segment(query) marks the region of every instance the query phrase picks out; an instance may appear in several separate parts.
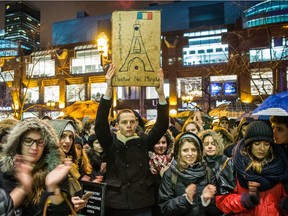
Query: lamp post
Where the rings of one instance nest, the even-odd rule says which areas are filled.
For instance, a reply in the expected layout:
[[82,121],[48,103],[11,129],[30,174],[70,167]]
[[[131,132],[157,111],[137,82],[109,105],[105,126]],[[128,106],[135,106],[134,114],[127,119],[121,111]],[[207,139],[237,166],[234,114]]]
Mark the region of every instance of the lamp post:
[[194,105],[192,104],[193,102],[194,97],[191,95],[182,95],[181,98],[183,104],[184,102],[187,106],[187,108],[189,108],[189,104]]
[[104,69],[105,65],[106,61],[107,63],[108,57],[108,38],[104,32],[102,32],[98,35],[97,39],[97,43],[98,49],[100,56],[100,62],[103,69]]
[[51,117],[51,111],[54,110],[54,109],[56,105],[56,104],[53,100],[49,100],[46,104],[46,105],[49,109],[50,110],[50,114],[49,114]]
[[[106,64],[109,64],[110,62],[108,54],[110,53],[109,49],[108,38],[104,32],[102,32],[98,35],[97,40],[97,45],[100,56],[100,62],[103,69],[106,73],[105,68]],[[112,102],[111,110],[110,114],[113,119],[114,117],[114,107],[116,107],[117,102],[115,97],[114,96],[115,94],[113,89],[112,99],[113,103]]]

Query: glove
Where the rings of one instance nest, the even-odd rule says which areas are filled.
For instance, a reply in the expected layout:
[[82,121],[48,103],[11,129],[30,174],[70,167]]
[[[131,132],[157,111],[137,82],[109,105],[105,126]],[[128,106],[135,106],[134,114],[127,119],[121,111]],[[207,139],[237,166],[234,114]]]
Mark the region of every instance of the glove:
[[252,209],[257,205],[258,205],[260,201],[260,197],[258,191],[255,195],[251,195],[247,193],[242,194],[241,199],[241,203],[244,208],[248,209]]
[[288,214],[288,197],[285,197],[281,199],[279,204],[279,208],[280,212],[284,215]]

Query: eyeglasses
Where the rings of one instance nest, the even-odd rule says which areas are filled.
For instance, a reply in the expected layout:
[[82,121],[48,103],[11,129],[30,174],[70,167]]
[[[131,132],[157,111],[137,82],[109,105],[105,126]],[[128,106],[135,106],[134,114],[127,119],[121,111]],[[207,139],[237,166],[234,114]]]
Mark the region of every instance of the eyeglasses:
[[35,142],[37,146],[42,147],[46,144],[45,143],[43,139],[40,139],[36,140],[29,138],[25,138],[25,136],[22,140],[24,145],[27,146],[32,146]]

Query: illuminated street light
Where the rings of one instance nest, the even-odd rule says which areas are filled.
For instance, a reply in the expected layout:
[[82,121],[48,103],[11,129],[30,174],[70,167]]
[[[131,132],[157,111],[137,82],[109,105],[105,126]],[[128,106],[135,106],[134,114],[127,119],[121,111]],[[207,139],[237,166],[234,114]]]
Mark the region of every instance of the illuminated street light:
[[97,43],[99,54],[100,54],[101,66],[104,68],[106,61],[107,63],[108,57],[108,38],[104,32],[102,32],[98,35],[97,39]]
[[46,103],[46,106],[50,108],[51,109],[55,107],[56,103],[54,101],[50,100]]

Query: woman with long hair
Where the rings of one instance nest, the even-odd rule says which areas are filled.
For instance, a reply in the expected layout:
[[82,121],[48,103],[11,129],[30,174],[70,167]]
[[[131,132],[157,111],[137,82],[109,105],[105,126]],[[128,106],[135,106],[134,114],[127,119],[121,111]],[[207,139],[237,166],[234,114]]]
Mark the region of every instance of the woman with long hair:
[[194,215],[203,216],[208,215],[206,211],[209,211],[209,208],[213,206],[211,200],[216,192],[215,181],[213,174],[204,161],[202,153],[203,149],[202,143],[198,136],[190,132],[180,133],[176,138],[174,149],[174,159],[171,165],[163,176],[159,191],[159,204],[163,215],[168,216],[187,216]]
[[280,215],[281,211],[288,213],[287,198],[287,191],[285,191],[284,184],[288,182],[288,163],[283,152],[279,147],[273,143],[273,134],[271,126],[261,121],[256,121],[249,124],[246,129],[244,137],[236,147],[233,159],[234,169],[236,173],[237,182],[233,192],[225,195],[216,196],[216,206],[226,214],[243,215],[265,216]]

